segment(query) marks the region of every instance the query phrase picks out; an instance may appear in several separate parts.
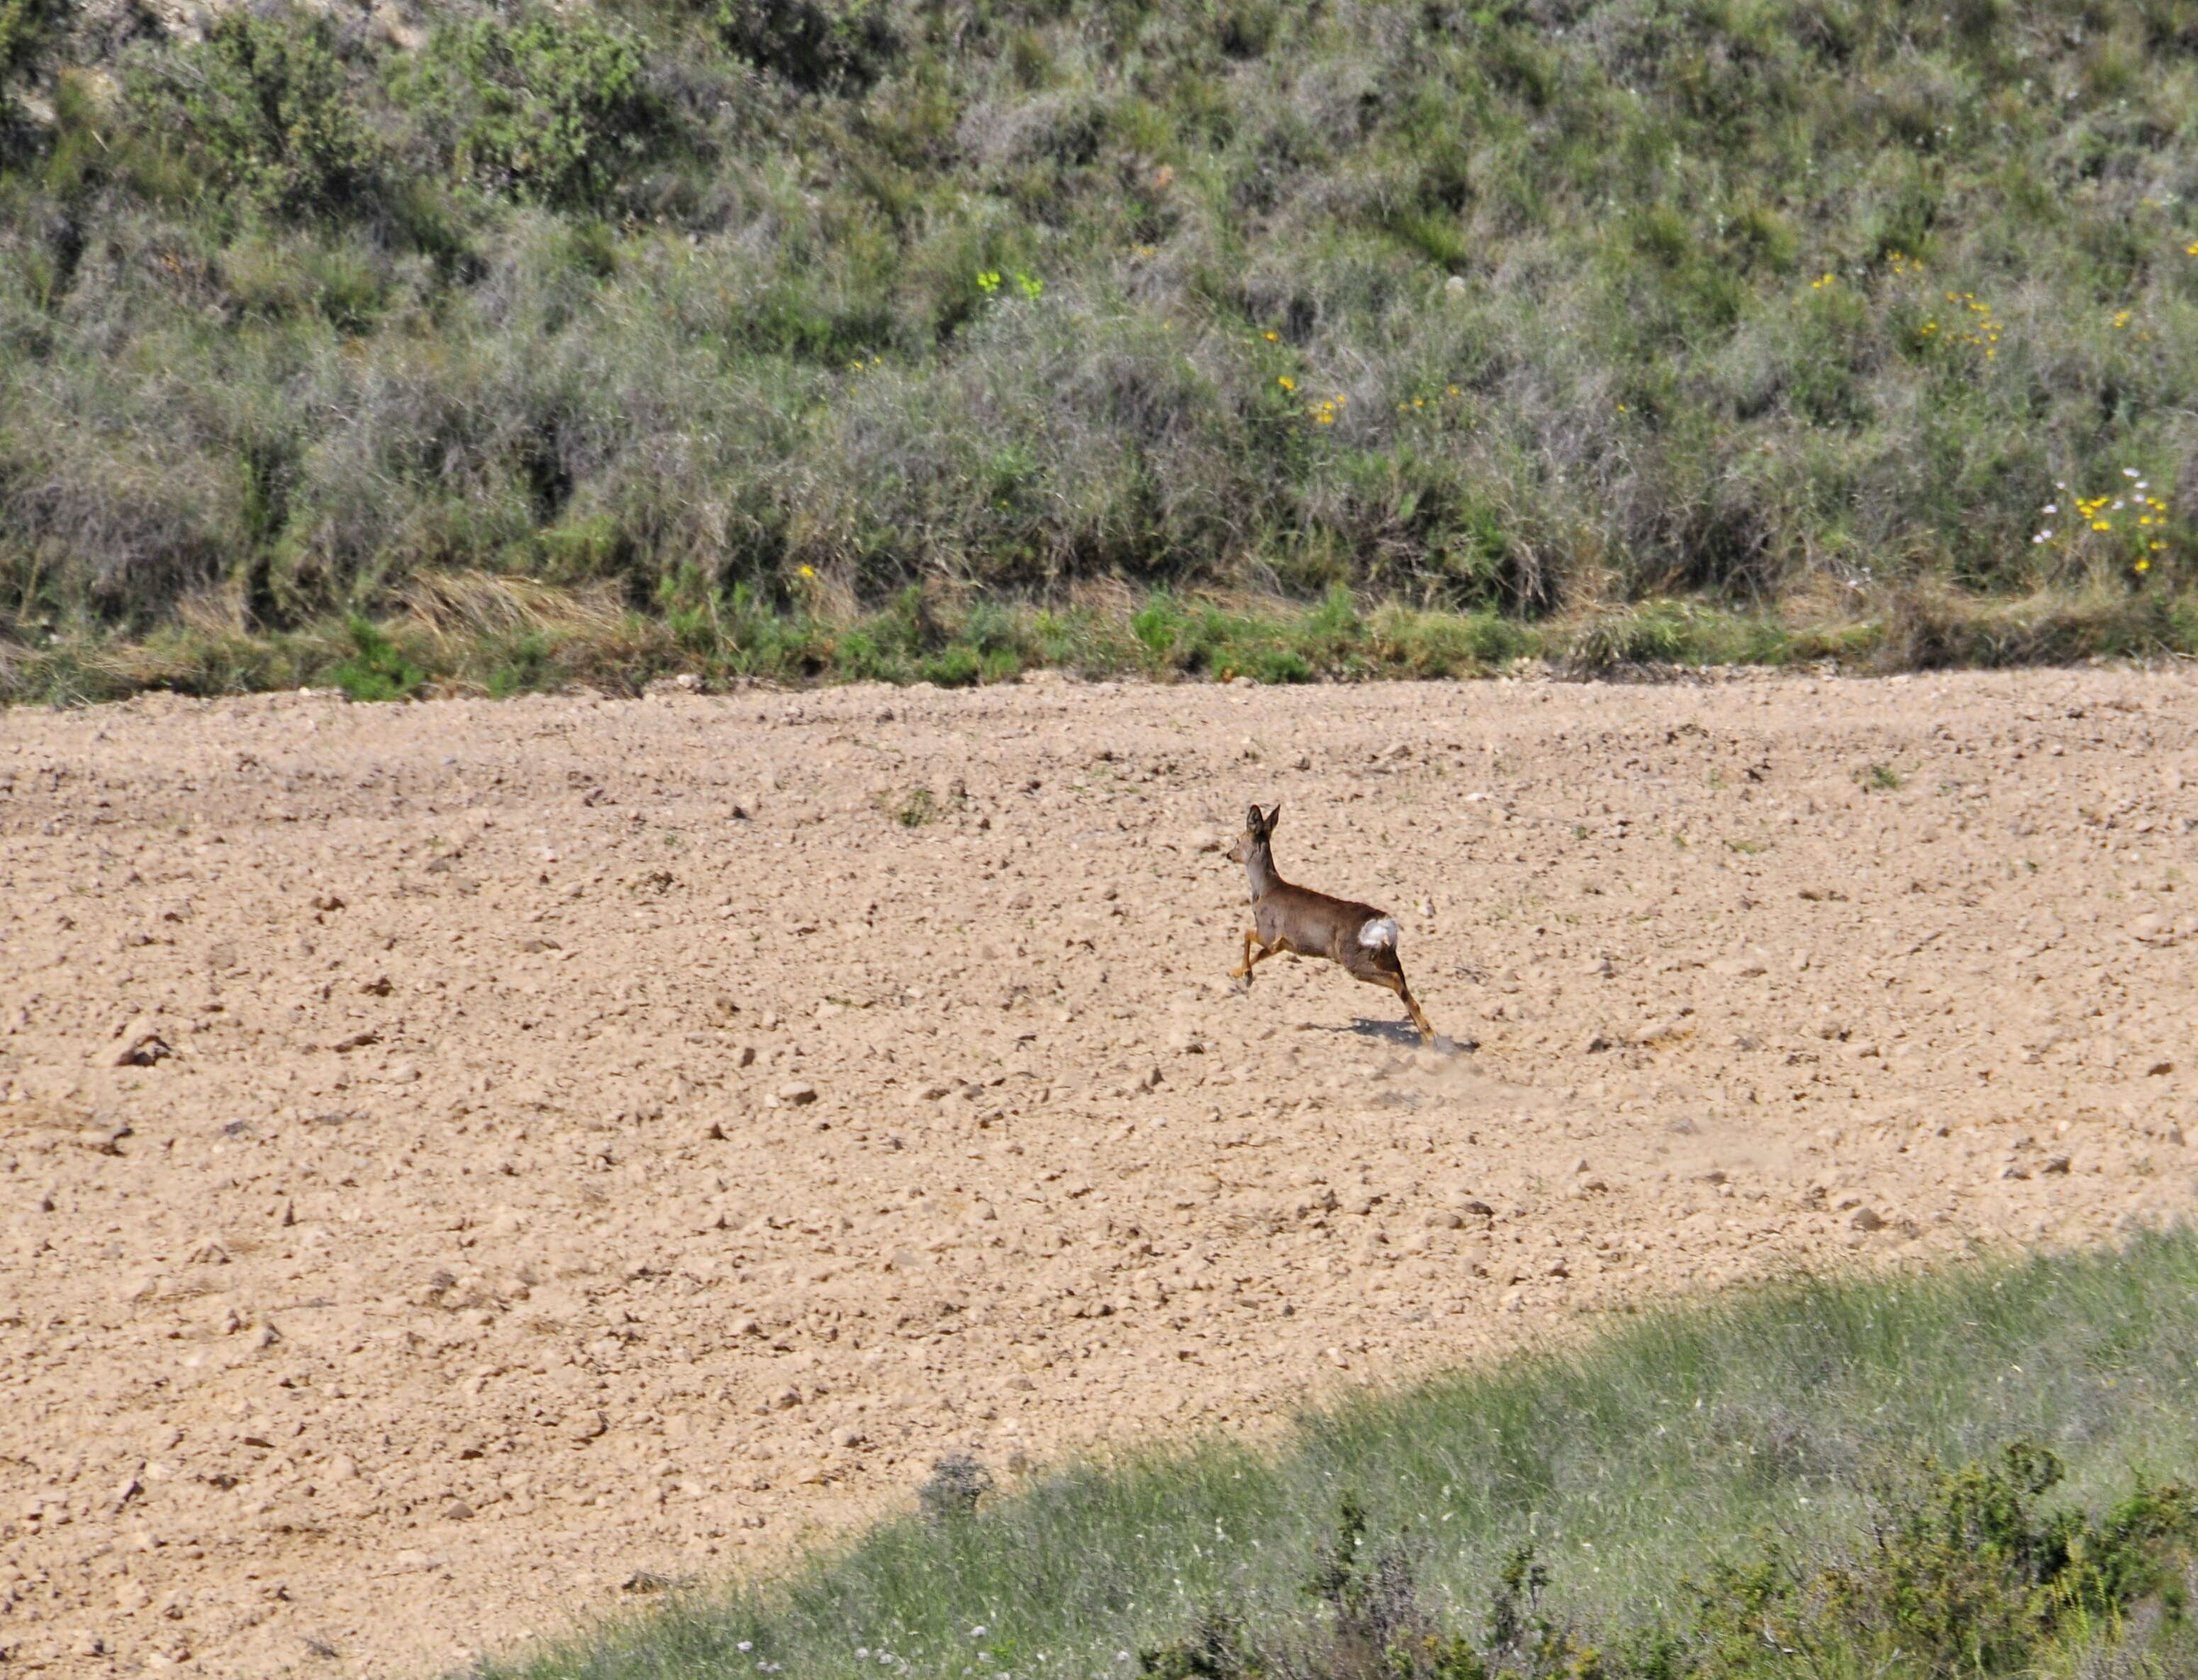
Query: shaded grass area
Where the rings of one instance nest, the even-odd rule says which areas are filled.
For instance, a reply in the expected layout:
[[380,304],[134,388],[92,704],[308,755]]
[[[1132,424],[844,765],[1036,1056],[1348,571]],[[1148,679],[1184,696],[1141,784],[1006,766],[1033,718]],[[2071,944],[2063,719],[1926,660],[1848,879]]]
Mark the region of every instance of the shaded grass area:
[[[565,1647],[481,1671],[526,1680],[731,1674],[1125,1675],[1147,1665],[1173,1676],[1275,1672],[1471,1675],[1496,1652],[1499,1671],[1553,1675],[2151,1673],[2139,1661],[2190,1643],[2178,1615],[2189,1497],[2166,1484],[2198,1468],[2198,1237],[2143,1235],[2118,1251],[1965,1267],[1916,1279],[1796,1282],[1644,1317],[1582,1347],[1350,1401],[1306,1417],[1271,1451],[1215,1439],[1063,1470],[1006,1493],[889,1522],[766,1586],[697,1590]],[[1900,1622],[1942,1585],[1990,1563],[2017,1610],[2052,1572],[2041,1535],[2105,1534],[2120,1520],[2150,1525],[2124,1585],[2083,1611],[2068,1591],[2013,1660],[1939,1665]],[[1430,1646],[1409,1660],[1350,1654],[1330,1636],[1404,1581],[1412,1635],[1465,1639],[1445,1667]],[[1816,1634],[1852,1623],[1852,1664],[1834,1640],[1809,1663],[1749,1631],[1802,1625],[1795,1607],[1840,1578],[1864,1584]],[[1747,1660],[1705,1666],[1718,1639]]]
[[142,637],[78,630],[26,642],[0,638],[0,702],[85,703],[159,689],[203,696],[303,686],[336,686],[356,701],[389,701],[452,695],[503,696],[583,685],[625,695],[676,675],[717,688],[747,678],[787,685],[868,681],[958,687],[1009,681],[1042,669],[1092,677],[1287,683],[1482,677],[1536,661],[1581,678],[1723,666],[1834,662],[1846,669],[1887,670],[2198,655],[2198,596],[2056,591],[1996,603],[1951,591],[1914,589],[1882,596],[1876,614],[1822,621],[1663,597],[1534,622],[1497,613],[1364,604],[1339,585],[1318,602],[1102,587],[1054,607],[913,585],[868,608],[820,584],[773,595],[747,584],[721,590],[668,590],[648,611],[631,607],[609,588],[571,590],[511,575],[444,572],[412,581],[392,614],[329,616],[288,630],[270,630],[201,601]]

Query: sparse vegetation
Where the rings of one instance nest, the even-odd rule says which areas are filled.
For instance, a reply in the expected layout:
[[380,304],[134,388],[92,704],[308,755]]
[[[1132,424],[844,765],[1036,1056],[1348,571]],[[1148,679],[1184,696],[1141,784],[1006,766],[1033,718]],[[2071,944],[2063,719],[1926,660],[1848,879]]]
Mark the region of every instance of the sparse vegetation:
[[330,12],[240,7],[195,41],[164,38],[142,9],[90,26],[67,0],[3,0],[0,55],[0,691],[15,698],[327,679],[360,615],[408,651],[417,601],[453,578],[518,579],[609,625],[598,641],[557,629],[416,658],[427,681],[491,692],[676,668],[978,683],[1040,662],[1270,680],[1482,668],[1538,652],[1585,674],[1643,664],[1826,656],[1902,666],[2198,651],[2198,439],[2184,398],[2198,370],[2197,32],[2180,0],[2031,0],[1926,12],[1880,0],[1526,0],[1492,9],[1371,0],[1322,8],[1108,0],[645,0],[566,17],[533,3],[444,8],[415,44]]
[[936,797],[927,787],[919,787],[887,803],[888,814],[901,826],[913,828],[926,825],[936,819],[939,811]]
[[329,672],[331,681],[353,701],[389,701],[410,699],[424,679],[424,672],[410,662],[388,637],[368,621],[356,617],[349,625],[353,650]]
[[1311,1417],[1271,1451],[1214,1439],[1050,1474],[968,1508],[890,1523],[773,1585],[704,1590],[584,1642],[482,1672],[606,1680],[672,1672],[916,1673],[1387,1680],[1729,1680],[2122,1676],[2189,1680],[2198,1454],[2198,1240],[2186,1234],[2141,1237],[2124,1250],[1967,1268],[1928,1278],[1798,1283],[1648,1317],[1584,1348],[1364,1398]]

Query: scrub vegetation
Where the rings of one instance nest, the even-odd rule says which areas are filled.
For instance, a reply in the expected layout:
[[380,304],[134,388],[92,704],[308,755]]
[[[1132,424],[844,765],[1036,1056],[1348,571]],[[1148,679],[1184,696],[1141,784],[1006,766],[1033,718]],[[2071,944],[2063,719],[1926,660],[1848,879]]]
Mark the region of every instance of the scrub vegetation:
[[488,689],[693,671],[984,682],[1033,664],[1290,678],[1484,668],[1531,653],[1590,671],[1635,661],[1835,657],[1899,667],[2198,649],[2190,573],[2198,517],[2198,2],[2181,0],[626,0],[587,10],[439,4],[416,26],[280,5],[225,11],[190,39],[90,0],[0,2],[0,693],[49,698],[324,679],[366,659],[375,686]]

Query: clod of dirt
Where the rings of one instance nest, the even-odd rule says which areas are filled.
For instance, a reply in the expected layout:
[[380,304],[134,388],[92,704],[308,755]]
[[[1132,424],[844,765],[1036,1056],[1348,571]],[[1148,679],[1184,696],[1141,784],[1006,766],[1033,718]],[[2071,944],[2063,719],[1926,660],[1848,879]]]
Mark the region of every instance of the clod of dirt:
[[158,1032],[146,1032],[134,1037],[116,1059],[116,1065],[130,1067],[150,1067],[174,1055],[174,1050]]

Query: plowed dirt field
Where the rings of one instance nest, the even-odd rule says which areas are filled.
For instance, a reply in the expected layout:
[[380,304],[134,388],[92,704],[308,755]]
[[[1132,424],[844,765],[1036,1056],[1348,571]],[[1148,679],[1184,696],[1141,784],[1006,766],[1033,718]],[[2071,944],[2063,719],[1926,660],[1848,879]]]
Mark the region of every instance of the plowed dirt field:
[[[314,695],[0,714],[0,1636],[8,1674],[425,1675],[625,1603],[628,1582],[770,1568],[811,1536],[905,1503],[941,1453],[973,1451],[1006,1483],[1072,1450],[1214,1427],[1264,1429],[1323,1391],[1499,1353],[1620,1305],[1804,1266],[1928,1264],[1996,1243],[2084,1244],[2191,1204],[2198,689],[2188,674],[2093,671],[1856,682],[1752,676],[1649,687],[1519,682],[1269,690],[1039,683],[966,694],[874,689],[363,706]],[[1413,985],[1454,1047],[1422,1050],[1393,998],[1323,965],[1277,959],[1232,991],[1245,884],[1222,855],[1251,799],[1276,798],[1284,873],[1394,912]]]

